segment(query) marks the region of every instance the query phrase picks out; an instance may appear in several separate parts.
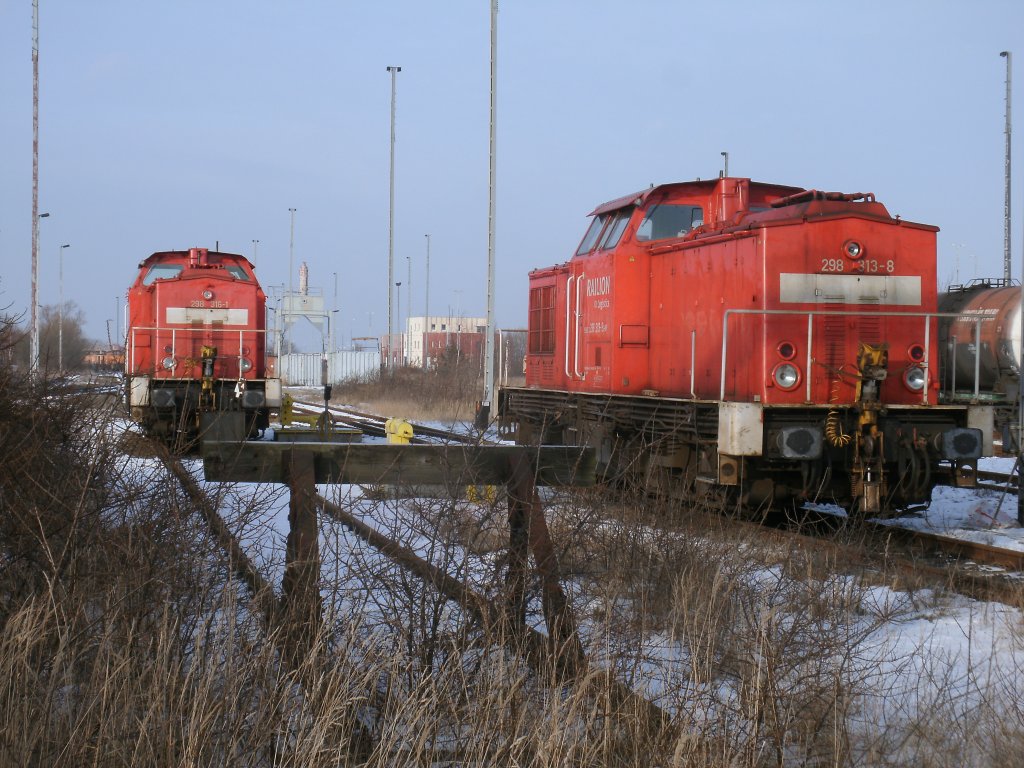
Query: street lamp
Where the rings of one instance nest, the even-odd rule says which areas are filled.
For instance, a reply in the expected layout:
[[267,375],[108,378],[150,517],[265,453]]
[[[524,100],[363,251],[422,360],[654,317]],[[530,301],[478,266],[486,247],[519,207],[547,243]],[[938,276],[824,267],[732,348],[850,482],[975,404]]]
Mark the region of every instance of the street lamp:
[[62,244],[59,249],[59,322],[58,345],[58,371],[63,375],[64,368],[63,345],[64,296],[63,291],[63,250],[71,246],[69,244]]
[[257,239],[252,239],[253,249],[253,267],[255,268],[257,260],[257,255],[259,240]]
[[425,234],[426,244],[426,266],[425,289],[425,312],[424,331],[423,354],[423,365],[424,369],[429,368],[429,357],[428,355],[430,326],[429,321],[429,280],[430,250],[431,234]]
[[39,235],[39,220],[51,216],[48,212],[37,215],[33,222],[32,265],[31,291],[30,336],[30,370],[33,375],[38,373],[39,363],[39,336],[38,313],[38,257]]
[[289,266],[288,295],[285,302],[283,320],[284,325],[283,332],[288,334],[288,339],[289,345],[286,345],[286,353],[291,351],[290,348],[291,339],[289,320],[291,319],[292,301],[292,295],[294,291],[294,286],[293,279],[294,269],[293,265],[294,259],[294,238],[295,218],[296,208],[289,208],[291,222],[290,227],[289,260]]
[[[400,290],[402,283],[399,281],[394,283],[397,290],[396,305],[398,312],[399,317],[397,318],[398,322],[398,326],[400,327]],[[392,337],[392,343],[395,341]]]
[[[332,312],[337,314],[338,310],[338,302],[337,304],[338,292],[337,273],[336,271],[332,273],[333,277],[334,294],[333,295],[333,305]],[[337,352],[333,327],[331,326],[332,330],[330,336],[331,353]]]

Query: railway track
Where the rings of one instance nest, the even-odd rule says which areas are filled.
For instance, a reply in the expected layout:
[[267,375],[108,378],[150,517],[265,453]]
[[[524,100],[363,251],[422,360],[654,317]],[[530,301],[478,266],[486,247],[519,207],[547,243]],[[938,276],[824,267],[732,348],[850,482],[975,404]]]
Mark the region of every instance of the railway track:
[[270,633],[280,620],[280,612],[273,587],[248,556],[238,539],[232,533],[228,524],[219,513],[216,505],[180,459],[168,453],[163,446],[154,444],[154,452],[160,461],[177,480],[189,498],[195,505],[218,545],[227,557],[228,568],[246,584],[253,602],[264,622],[265,627]]
[[874,568],[892,567],[906,575],[925,579],[974,599],[996,601],[1022,608],[1024,576],[1024,551],[901,526],[897,520],[851,522],[833,514],[811,510],[804,511],[798,519],[789,519],[772,526],[779,534],[796,537],[811,546],[843,546],[839,541],[854,538],[849,559]]
[[[365,434],[375,437],[386,437],[385,424],[388,418],[342,406],[332,405],[328,409],[334,423],[362,430]],[[414,430],[413,444],[444,443],[458,443],[489,444],[495,442],[473,433],[461,432],[410,422]],[[307,416],[318,416],[323,413],[324,405],[301,401],[295,401],[293,407],[295,411]]]
[[[899,567],[908,573],[913,571],[941,581],[950,582],[958,591],[978,599],[992,599],[1015,604],[1019,602],[1019,580],[1024,579],[1024,552],[932,532],[911,529],[888,522],[868,522],[863,526],[879,543],[879,549],[889,558],[897,557],[897,549],[902,553]],[[330,412],[337,422],[364,429],[368,434],[383,436],[385,418],[351,409],[332,406]],[[1017,495],[1017,474],[979,469],[979,488]],[[414,424],[415,442],[471,442],[478,437]],[[322,413],[322,407],[302,402],[303,413]],[[834,516],[827,516],[832,520],[826,526],[825,536],[833,535],[836,525]],[[814,528],[805,518],[798,530],[806,532]]]
[[978,470],[977,475],[979,481],[977,485],[978,488],[1000,491],[1016,494],[1018,490],[1019,484],[1018,476],[1016,472],[1012,472],[1008,473],[988,470]]
[[[554,679],[563,684],[588,675],[588,665],[581,646],[555,647],[547,636],[532,627],[524,627],[522,636],[500,629],[505,616],[490,599],[466,581],[455,577],[421,557],[393,537],[382,533],[343,507],[318,494],[315,501],[321,511],[404,570],[431,586],[447,599],[460,605],[482,630],[507,645],[510,651],[517,653],[544,679]],[[283,657],[301,672],[308,673],[301,663],[301,652],[293,645],[294,635],[287,628],[288,615],[284,597],[278,598],[274,585],[264,577],[217,509],[217,505],[179,458],[169,453],[164,446],[148,441],[152,452],[175,478],[195,505],[214,539],[226,556],[228,568],[242,580],[270,638],[279,646]],[[603,674],[598,675],[614,709],[642,719],[651,731],[669,728],[670,715],[652,702],[612,676]],[[385,421],[371,414],[346,412],[345,416],[356,422],[376,427]],[[433,440],[467,440],[467,436],[431,428]],[[368,741],[368,734],[358,734],[358,738]]]

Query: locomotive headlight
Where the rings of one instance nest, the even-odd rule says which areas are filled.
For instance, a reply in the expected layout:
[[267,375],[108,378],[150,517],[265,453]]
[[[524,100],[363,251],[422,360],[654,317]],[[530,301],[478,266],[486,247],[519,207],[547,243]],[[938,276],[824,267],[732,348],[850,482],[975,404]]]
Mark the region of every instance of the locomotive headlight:
[[918,392],[922,391],[925,385],[925,373],[924,369],[916,366],[913,366],[906,369],[903,375],[903,380],[906,387],[913,392]]
[[785,362],[775,366],[772,374],[775,384],[783,390],[791,390],[797,386],[800,380],[800,376],[799,369],[791,363]]
[[208,301],[213,299],[214,295],[212,291],[208,289],[203,291],[202,295],[204,299]]
[[173,370],[176,365],[176,359],[172,356],[169,355],[163,359],[162,364],[165,369],[169,370]]
[[252,369],[253,365],[251,361],[247,358],[240,358],[240,369],[243,373],[248,371]]
[[860,259],[864,254],[864,247],[860,242],[851,239],[846,241],[843,245],[843,252],[846,257],[852,259]]

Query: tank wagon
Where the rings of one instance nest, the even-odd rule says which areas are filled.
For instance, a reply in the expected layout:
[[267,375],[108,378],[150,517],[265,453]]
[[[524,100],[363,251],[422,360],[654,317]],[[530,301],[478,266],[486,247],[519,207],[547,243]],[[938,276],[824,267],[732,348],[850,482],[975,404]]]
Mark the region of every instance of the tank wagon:
[[194,442],[201,430],[230,420],[218,421],[217,415],[234,414],[229,436],[254,436],[268,426],[270,411],[281,406],[281,380],[266,375],[266,298],[249,261],[241,255],[192,248],[186,251],[156,252],[143,261],[128,292],[127,313],[126,398],[132,418],[149,433],[179,447]]
[[975,484],[978,458],[992,451],[992,406],[977,399],[951,403],[942,397],[936,274],[936,227],[895,218],[869,193],[829,193],[729,177],[652,187],[598,206],[580,244],[568,262],[530,272],[526,384],[500,390],[500,426],[519,441],[596,445],[605,477],[612,481],[636,480],[655,490],[690,499],[709,497],[748,509],[786,506],[806,500],[837,503],[857,514],[881,515],[928,503],[935,483]]
[[[995,411],[996,432],[1001,433],[1004,449],[1014,447],[1019,416],[1017,412],[1020,390],[1019,361],[1021,357],[1021,286],[1003,278],[980,278],[963,285],[953,285],[939,295],[938,306],[943,315],[939,327],[940,350],[944,361],[943,393],[950,402],[964,402],[981,398],[993,403]],[[972,386],[977,380],[977,392]]]
[[952,285],[939,296],[939,310],[945,314],[939,330],[941,349],[948,363],[943,388],[957,397],[971,396],[970,386],[977,376],[980,389],[998,401],[1015,402],[1018,396],[1019,384],[1019,361],[1021,352],[1021,287],[1003,279],[976,279],[965,285]]

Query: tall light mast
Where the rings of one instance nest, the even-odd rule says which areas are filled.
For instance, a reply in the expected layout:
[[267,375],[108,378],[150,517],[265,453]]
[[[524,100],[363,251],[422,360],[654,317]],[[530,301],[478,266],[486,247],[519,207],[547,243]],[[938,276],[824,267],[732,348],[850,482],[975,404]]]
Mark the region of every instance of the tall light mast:
[[494,396],[494,293],[495,271],[495,206],[496,168],[496,86],[497,64],[497,19],[498,7],[497,0],[491,0],[491,37],[490,82],[490,128],[488,234],[487,303],[486,334],[485,338],[484,393],[477,416],[476,425],[478,429],[485,429],[490,419],[490,409]]
[[1002,51],[999,56],[1006,58],[1005,155],[1005,164],[1004,227],[1004,276],[1005,284],[1009,286],[1011,275],[1011,137],[1012,133],[1011,116],[1011,91],[1012,53],[1008,51]]
[[38,184],[39,176],[39,15],[38,0],[33,0],[33,28],[32,51],[33,81],[33,118],[32,203],[31,284],[30,331],[30,370],[33,375],[38,374],[39,362],[38,289],[38,250],[39,228]]
[[394,337],[393,301],[394,271],[394,192],[395,188],[394,167],[395,133],[396,101],[396,74],[402,70],[400,66],[387,66],[387,70],[391,75],[390,145],[389,184],[389,210],[388,243],[388,356],[387,367],[391,366],[393,335]]

